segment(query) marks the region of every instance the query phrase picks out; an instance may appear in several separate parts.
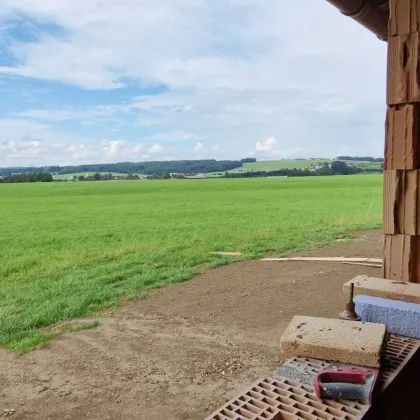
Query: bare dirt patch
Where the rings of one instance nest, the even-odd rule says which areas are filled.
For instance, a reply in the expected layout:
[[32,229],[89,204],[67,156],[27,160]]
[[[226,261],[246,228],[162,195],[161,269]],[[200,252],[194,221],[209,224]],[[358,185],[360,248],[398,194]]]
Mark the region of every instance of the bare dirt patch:
[[[308,262],[268,262],[252,261],[233,264],[210,271],[188,282],[153,291],[145,300],[129,303],[100,315],[100,325],[94,329],[61,335],[44,348],[19,357],[0,349],[0,410],[13,409],[17,411],[10,417],[17,420],[74,419],[104,420],[109,419],[177,419],[202,419],[257,379],[271,374],[283,360],[279,350],[279,337],[294,314],[334,317],[342,310],[345,300],[342,290],[342,284],[358,274],[381,276],[378,268],[351,266],[338,263]],[[352,243],[338,243],[304,255],[315,256],[380,257],[382,236],[380,231],[362,233],[359,241]]]

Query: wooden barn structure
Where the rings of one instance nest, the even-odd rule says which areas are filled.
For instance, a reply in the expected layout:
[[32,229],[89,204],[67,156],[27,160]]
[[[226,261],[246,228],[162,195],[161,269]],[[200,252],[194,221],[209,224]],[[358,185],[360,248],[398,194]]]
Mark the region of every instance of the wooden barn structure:
[[420,0],[327,0],[347,16],[354,19],[371,31],[380,39],[388,43],[388,65],[386,95],[387,104],[385,145],[383,226],[384,232],[384,249],[383,278],[420,283]]

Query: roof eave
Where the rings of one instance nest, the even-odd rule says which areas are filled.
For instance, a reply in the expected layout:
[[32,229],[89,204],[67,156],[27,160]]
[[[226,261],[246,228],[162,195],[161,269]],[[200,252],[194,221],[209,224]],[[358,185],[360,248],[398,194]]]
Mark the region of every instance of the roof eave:
[[389,8],[389,4],[388,0],[326,0],[336,7],[345,15],[352,18],[378,36],[382,40],[387,41],[388,37]]

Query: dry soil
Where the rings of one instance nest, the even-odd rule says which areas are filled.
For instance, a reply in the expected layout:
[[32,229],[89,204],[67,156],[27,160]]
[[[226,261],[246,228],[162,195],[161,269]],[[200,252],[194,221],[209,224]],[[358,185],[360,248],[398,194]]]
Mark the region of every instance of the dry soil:
[[[126,303],[101,315],[99,327],[81,332],[64,334],[55,339],[45,348],[20,356],[0,350],[0,410],[15,409],[12,420],[79,419],[99,420],[112,419],[167,420],[202,419],[256,380],[272,374],[283,360],[278,346],[281,333],[295,314],[316,316],[335,317],[344,307],[343,283],[360,274],[380,276],[380,269],[321,262],[271,262],[251,261],[238,263],[212,270],[190,281],[154,291],[144,300]],[[360,240],[353,243],[336,243],[323,249],[299,255],[320,256],[346,256],[381,257],[381,231],[360,233]]]

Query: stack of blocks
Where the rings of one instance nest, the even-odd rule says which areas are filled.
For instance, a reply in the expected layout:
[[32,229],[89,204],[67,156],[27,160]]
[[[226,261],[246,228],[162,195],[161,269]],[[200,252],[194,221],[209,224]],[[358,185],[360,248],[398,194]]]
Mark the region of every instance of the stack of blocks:
[[400,335],[413,338],[420,339],[420,284],[416,284],[390,280],[386,280],[364,276],[359,276],[343,285],[345,293],[350,289],[350,284],[354,284],[356,312],[360,316],[362,321],[385,324],[389,332]]
[[351,321],[295,316],[281,338],[281,346],[284,353],[288,356],[297,356],[329,360],[350,364],[374,367],[380,367],[381,350],[386,339],[386,332],[420,340],[420,284],[416,284],[392,280],[387,280],[363,276],[358,276],[344,285],[344,291],[347,295],[353,283],[355,296],[354,300],[356,312],[360,317],[362,322],[358,323]]

